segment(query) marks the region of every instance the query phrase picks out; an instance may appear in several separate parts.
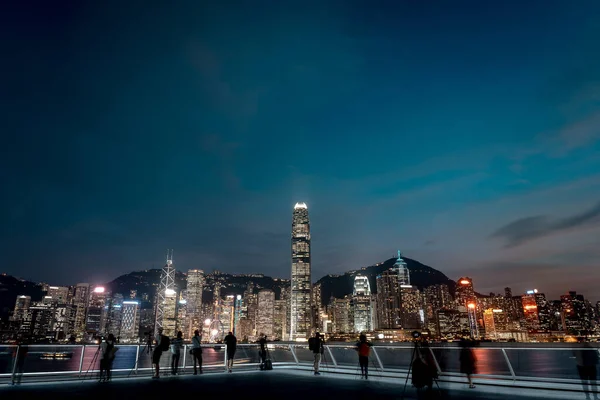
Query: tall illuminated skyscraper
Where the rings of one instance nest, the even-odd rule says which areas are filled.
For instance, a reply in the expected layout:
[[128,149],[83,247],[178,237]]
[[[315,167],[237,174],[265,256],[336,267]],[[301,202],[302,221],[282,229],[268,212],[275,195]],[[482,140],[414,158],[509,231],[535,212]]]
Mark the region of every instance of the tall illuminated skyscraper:
[[172,259],[172,249],[167,254],[167,261],[161,272],[161,280],[157,295],[157,302],[154,337],[158,337],[158,328],[163,328],[165,336],[174,337],[176,333],[176,319],[177,294],[175,284],[175,270]]
[[311,335],[312,325],[312,320],[311,309],[312,305],[311,296],[311,264],[310,241],[310,226],[307,205],[304,203],[296,203],[294,207],[292,226],[292,240],[291,295],[290,341],[305,340]]
[[373,310],[374,308],[369,281],[367,277],[362,275],[356,275],[354,282],[354,286],[352,299],[352,303],[354,319],[354,331],[359,333],[373,330],[374,326],[373,321]]
[[202,330],[203,319],[202,316],[202,298],[204,282],[204,271],[195,269],[193,270],[189,270],[187,274],[187,284],[186,307],[187,326],[185,328],[186,331],[185,338],[192,338],[196,329]]

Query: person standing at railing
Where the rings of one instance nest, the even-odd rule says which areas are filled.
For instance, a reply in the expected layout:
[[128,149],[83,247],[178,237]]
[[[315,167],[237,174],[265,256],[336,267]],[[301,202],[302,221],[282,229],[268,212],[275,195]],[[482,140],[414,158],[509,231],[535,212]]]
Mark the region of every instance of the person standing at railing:
[[230,331],[226,337],[225,335],[224,342],[226,344],[226,348],[227,364],[228,372],[231,373],[232,371],[233,363],[237,345],[237,338]]
[[366,335],[362,334],[359,336],[359,340],[356,345],[356,350],[358,354],[358,358],[361,371],[361,379],[368,379],[368,366],[370,353],[371,351],[372,343],[368,342]]
[[171,371],[172,375],[177,375],[181,352],[181,350],[183,347],[183,340],[182,335],[183,335],[181,331],[179,331],[176,338],[171,341],[171,347],[170,349],[172,354],[171,363]]
[[158,329],[158,335],[156,338],[156,345],[153,351],[152,358],[152,362],[155,369],[154,374],[152,378],[157,380],[160,376],[160,360],[163,351],[168,351],[170,347],[170,340],[168,336],[163,335],[163,329],[162,327]]
[[195,330],[194,335],[192,339],[192,345],[191,354],[193,358],[194,368],[194,375],[197,375],[197,368],[196,364],[198,363],[200,372],[201,375],[203,373],[202,366],[202,354],[201,339],[199,330]]
[[309,342],[309,350],[313,352],[314,358],[314,362],[313,367],[314,371],[314,375],[320,375],[319,368],[322,355],[324,351],[323,339],[319,332],[315,332],[315,337],[309,339],[308,344]]
[[582,349],[574,350],[577,366],[578,373],[580,377],[582,386],[586,396],[586,399],[590,399],[590,393],[593,393],[594,399],[598,400],[599,398],[597,391],[597,365],[599,362],[599,358],[597,349],[592,347],[589,343],[585,343]]
[[259,353],[261,361],[260,369],[263,370],[265,365],[267,354],[266,345],[267,347],[267,336],[262,334],[258,342],[260,345],[260,349]]
[[111,373],[112,365],[115,356],[118,349],[115,346],[115,337],[110,333],[107,338],[100,344],[100,377],[99,382],[107,382],[111,380]]
[[459,358],[460,360],[460,369],[461,373],[466,373],[469,385],[469,388],[476,388],[472,381],[472,374],[476,374],[476,357],[468,341],[463,338],[460,342],[461,349]]

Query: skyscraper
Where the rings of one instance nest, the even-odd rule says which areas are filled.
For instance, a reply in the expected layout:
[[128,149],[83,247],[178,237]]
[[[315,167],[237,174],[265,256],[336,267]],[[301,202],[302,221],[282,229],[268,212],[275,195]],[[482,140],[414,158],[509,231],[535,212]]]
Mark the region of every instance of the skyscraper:
[[157,302],[156,311],[155,330],[154,334],[157,338],[159,328],[163,328],[163,334],[170,337],[174,337],[176,333],[176,316],[177,296],[175,284],[175,270],[172,259],[172,250],[167,252],[167,261],[161,272],[161,279],[159,288],[157,294]]
[[290,341],[305,340],[312,334],[311,295],[311,265],[310,242],[310,226],[307,205],[304,203],[296,203],[294,207],[292,226],[292,241],[291,292],[291,304]]
[[187,274],[187,285],[186,308],[186,315],[188,323],[186,327],[186,338],[192,338],[195,329],[202,330],[203,319],[202,318],[202,298],[204,283],[204,271],[195,269],[193,270],[189,270]]
[[256,327],[257,335],[267,335],[268,339],[273,339],[274,333],[274,317],[275,293],[271,290],[265,289],[258,292],[258,303]]
[[121,339],[125,342],[137,342],[139,337],[140,315],[140,311],[139,302],[135,300],[127,300],[122,302],[122,318],[120,332]]
[[352,300],[354,328],[354,332],[361,332],[372,331],[374,327],[373,324],[373,303],[369,281],[367,277],[362,275],[356,275],[354,282],[354,286]]
[[87,312],[90,290],[90,285],[86,283],[78,283],[75,288],[75,292],[73,300],[73,306],[74,310],[73,315],[73,326],[72,333],[80,340],[84,338],[86,323]]

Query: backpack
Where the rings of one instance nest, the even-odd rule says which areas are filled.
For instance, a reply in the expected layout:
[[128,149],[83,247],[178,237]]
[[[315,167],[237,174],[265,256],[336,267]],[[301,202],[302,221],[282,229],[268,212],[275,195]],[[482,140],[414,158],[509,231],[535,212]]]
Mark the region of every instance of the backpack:
[[360,342],[358,346],[358,352],[360,356],[369,357],[370,353],[370,345],[366,342]]
[[170,338],[167,336],[162,335],[161,337],[160,350],[164,351],[168,351],[170,348]]
[[317,346],[316,341],[314,337],[310,338],[309,338],[308,342],[309,346],[309,350],[314,352]]

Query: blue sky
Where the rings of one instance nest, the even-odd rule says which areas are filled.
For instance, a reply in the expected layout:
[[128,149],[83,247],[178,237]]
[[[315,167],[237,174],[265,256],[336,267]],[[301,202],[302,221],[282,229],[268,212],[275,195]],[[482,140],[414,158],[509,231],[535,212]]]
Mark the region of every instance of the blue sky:
[[4,272],[32,279],[66,283],[104,281],[129,271],[162,266],[167,248],[175,248],[175,265],[183,270],[196,268],[289,277],[291,212],[295,201],[307,201],[312,224],[314,276],[342,272],[393,257],[396,249],[455,278],[473,276],[478,292],[501,291],[507,284],[517,293],[533,286],[554,296],[573,289],[600,300],[596,284],[599,273],[600,131],[600,6],[595,2],[482,2],[320,1],[298,2],[245,1],[164,3],[163,2],[80,2],[54,7],[18,5],[4,13],[2,45],[7,62],[2,64],[4,136],[2,178],[9,190],[2,200],[1,246]]

